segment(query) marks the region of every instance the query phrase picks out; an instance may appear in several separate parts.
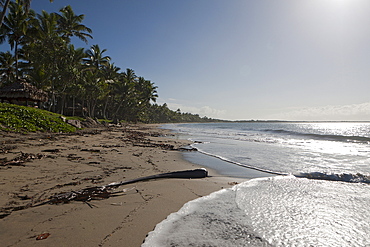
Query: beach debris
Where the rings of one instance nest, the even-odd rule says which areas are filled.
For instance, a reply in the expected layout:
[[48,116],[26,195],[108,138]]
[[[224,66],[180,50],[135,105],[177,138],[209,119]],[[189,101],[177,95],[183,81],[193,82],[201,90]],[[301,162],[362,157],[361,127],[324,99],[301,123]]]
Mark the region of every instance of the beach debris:
[[15,145],[6,145],[2,147],[0,147],[0,153],[5,153],[5,154],[10,152],[10,151],[15,149],[18,147]]
[[33,199],[27,195],[18,195],[17,197],[21,200],[28,200]]
[[239,184],[238,182],[228,182],[228,185],[232,185],[233,186]]
[[122,185],[129,184],[141,181],[152,180],[150,179],[170,178],[184,178],[188,179],[197,178],[204,178],[208,176],[208,172],[205,168],[201,168],[199,169],[189,170],[172,172],[159,174],[145,177],[143,177],[131,180],[118,182],[109,184],[105,187],[117,187]]
[[[18,196],[22,200],[33,200],[25,205],[5,207],[1,208],[0,215],[0,219],[4,218],[10,215],[13,211],[17,211],[22,210],[29,208],[36,207],[48,204],[63,204],[68,203],[74,201],[78,201],[82,202],[86,204],[91,208],[96,207],[89,202],[95,200],[107,199],[111,197],[121,196],[129,191],[136,189],[136,193],[138,191],[135,187],[116,191],[115,190],[120,186],[153,179],[176,178],[191,179],[200,178],[204,178],[208,176],[208,172],[205,168],[191,170],[179,171],[164,173],[134,179],[125,181],[111,183],[107,185],[102,186],[90,187],[75,191],[66,192],[57,194],[50,196],[45,202],[41,202],[37,199],[33,197],[23,196]],[[70,183],[62,184],[54,186],[52,189],[59,188],[69,185],[77,185],[81,182],[72,182]]]
[[49,233],[43,233],[39,235],[36,237],[36,240],[43,240],[48,238],[51,234]]
[[55,153],[61,152],[61,150],[59,149],[44,149],[46,150],[42,150],[42,152],[46,152]]
[[76,155],[78,154],[68,154],[67,158],[69,161],[73,161],[78,160],[76,161],[83,160],[84,160],[84,158],[79,156]]
[[9,161],[4,160],[0,165],[1,166],[21,166],[25,165],[22,163],[28,162],[35,159],[41,159],[45,156],[43,154],[39,154],[25,153],[21,152],[21,155],[20,155]]
[[81,149],[80,151],[93,152],[95,152],[98,153],[102,151],[98,149]]
[[115,192],[114,190],[120,186],[124,185],[153,179],[172,178],[184,178],[188,179],[197,178],[203,178],[208,176],[208,171],[203,168],[199,169],[180,171],[172,172],[153,175],[125,181],[111,183],[107,185],[103,186],[90,187],[76,191],[72,191],[58,194],[52,196],[46,201],[32,206],[30,207],[35,207],[47,204],[59,204],[68,203],[72,201],[81,201],[87,204],[90,208],[94,208],[90,201],[96,199],[106,199],[113,196],[117,196],[122,195],[119,193],[125,193],[133,188],[127,190],[127,189]]

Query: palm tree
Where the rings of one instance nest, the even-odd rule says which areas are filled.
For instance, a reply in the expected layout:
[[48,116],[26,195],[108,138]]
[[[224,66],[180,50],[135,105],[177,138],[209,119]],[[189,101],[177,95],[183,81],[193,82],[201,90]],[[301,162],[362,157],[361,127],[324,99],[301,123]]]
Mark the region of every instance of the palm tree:
[[58,22],[59,30],[62,34],[63,39],[67,41],[69,44],[70,40],[70,37],[75,36],[87,43],[87,38],[91,38],[93,37],[89,34],[93,32],[92,31],[92,30],[81,23],[84,18],[83,14],[79,15],[75,15],[70,5],[69,5],[59,10],[63,14],[57,14],[59,18]]
[[137,97],[136,100],[137,104],[135,108],[135,115],[138,121],[139,120],[144,122],[148,122],[150,121],[149,117],[149,113],[150,107],[151,106],[150,101],[156,102],[156,98],[158,97],[156,89],[158,88],[151,82],[152,81],[146,80],[142,77],[139,77],[135,85],[135,89]]
[[3,22],[6,14],[6,12],[10,3],[10,0],[1,0],[1,5],[3,8],[3,9],[0,15],[0,29],[1,27]]
[[55,113],[57,100],[56,99],[58,88],[62,83],[60,75],[60,68],[64,61],[60,59],[67,48],[66,49],[66,44],[62,38],[58,29],[58,16],[54,13],[48,13],[42,10],[42,14],[37,14],[37,19],[34,20],[32,31],[33,41],[29,43],[26,49],[29,54],[33,67],[42,69],[45,72],[48,79],[47,91],[51,94],[50,100],[49,111],[53,110]]
[[39,43],[43,43],[43,45],[48,47],[50,48],[54,48],[54,46],[63,43],[61,38],[60,35],[60,31],[58,28],[58,18],[57,14],[53,13],[47,13],[47,12],[43,10],[41,14],[37,14],[37,23],[36,21],[35,26],[34,33],[35,37]]
[[58,53],[59,57],[57,64],[58,72],[59,79],[55,81],[59,82],[57,85],[57,91],[59,98],[58,110],[60,114],[63,114],[67,98],[67,96],[72,96],[73,104],[74,108],[75,98],[79,93],[77,89],[83,71],[82,60],[85,56],[84,49],[80,48],[75,49],[74,45],[71,44],[64,48],[62,47]]
[[[135,82],[137,78],[136,74],[135,74],[134,70],[127,68],[125,72],[123,72],[119,75],[119,79],[114,85],[114,95],[116,95],[117,99],[116,98],[118,106],[117,104],[115,111],[113,115],[113,121],[117,121],[120,110],[126,106],[126,110],[132,106],[131,102],[132,103],[135,96],[134,90]],[[124,114],[121,114],[122,117],[124,117]]]
[[84,59],[84,62],[86,66],[90,68],[99,70],[101,68],[109,65],[109,62],[111,58],[109,56],[105,56],[102,54],[108,50],[105,49],[101,50],[99,46],[100,45],[92,45],[90,49],[86,51],[87,58]]
[[[118,82],[119,78],[119,74],[120,68],[114,65],[114,62],[103,68],[103,70],[104,76],[106,80],[105,81],[106,85],[104,94],[104,98],[103,100],[105,101],[103,110],[102,111],[102,115],[104,119],[108,118],[107,110],[109,102],[110,103],[112,103],[114,87],[114,85]],[[111,108],[113,107],[108,107]]]
[[16,62],[16,78],[18,78],[18,49],[21,42],[23,38],[24,40],[29,29],[30,19],[35,15],[33,11],[31,11],[27,14],[24,6],[15,2],[11,2],[9,6],[9,14],[4,19],[3,25],[1,29],[0,38],[0,43],[3,43],[7,39],[10,46],[13,51],[14,48],[14,54]]
[[150,81],[151,80],[146,80],[142,77],[139,77],[136,85],[136,89],[139,93],[140,104],[148,105],[150,102],[151,101],[156,102],[156,98],[158,97],[157,90],[155,90],[159,87],[153,85],[155,84]]
[[104,87],[106,86],[105,82],[104,82],[98,77],[96,75],[93,71],[89,70],[85,71],[84,71],[82,75],[83,77],[81,81],[82,82],[83,94],[83,98],[86,102],[86,104],[88,112],[89,117],[95,117],[96,110],[95,112],[95,110],[99,100],[100,100],[103,94]]
[[[0,82],[7,83],[13,82],[15,78],[15,70],[16,72],[15,65],[15,59],[13,55],[8,51],[9,52],[0,52],[0,78],[1,78]],[[0,86],[1,88],[1,83]]]
[[[0,0],[0,5],[3,9],[1,13],[0,14],[0,27],[1,29],[6,13],[8,8],[11,1],[9,0]],[[26,13],[28,13],[30,6],[31,0],[17,0],[16,2],[24,5],[26,9]],[[53,0],[50,0],[50,2],[53,2]]]

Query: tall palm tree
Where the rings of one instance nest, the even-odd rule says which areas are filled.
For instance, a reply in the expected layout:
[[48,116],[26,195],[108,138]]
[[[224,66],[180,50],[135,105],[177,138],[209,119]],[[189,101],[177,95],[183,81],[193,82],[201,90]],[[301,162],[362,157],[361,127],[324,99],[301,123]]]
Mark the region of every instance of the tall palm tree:
[[101,50],[99,46],[100,45],[92,45],[90,49],[86,51],[87,58],[84,59],[84,62],[87,67],[99,70],[101,68],[109,65],[109,62],[111,58],[109,56],[105,56],[102,54],[108,50],[105,49]]
[[142,77],[139,77],[136,86],[136,90],[138,91],[139,95],[140,104],[148,105],[150,102],[151,101],[156,102],[156,98],[158,97],[157,90],[157,86],[154,86],[154,82],[153,84],[150,80],[146,80]]
[[[7,83],[13,82],[15,78],[16,73],[14,72],[16,71],[15,66],[15,59],[13,55],[8,51],[9,52],[0,52],[0,82]],[[0,86],[1,88],[1,83]]]
[[61,50],[61,48],[65,46],[64,42],[60,36],[58,29],[57,23],[58,17],[55,13],[49,13],[43,10],[41,14],[37,14],[37,18],[35,21],[33,30],[34,42],[31,42],[31,46],[29,50],[32,54],[32,63],[36,64],[41,67],[49,78],[48,79],[47,91],[51,94],[50,100],[49,111],[52,110],[55,112],[56,108],[56,99],[58,80],[60,79],[58,67],[59,57],[59,53]]
[[119,80],[119,74],[120,68],[114,65],[114,63],[111,63],[103,69],[104,76],[106,80],[105,82],[106,84],[104,95],[104,102],[105,100],[103,111],[102,109],[102,114],[103,118],[107,119],[108,118],[109,110],[107,112],[107,108],[113,109],[112,108],[112,107],[108,107],[108,103],[112,106],[111,102],[112,103],[114,92],[114,86]]
[[10,0],[1,0],[1,6],[3,9],[1,13],[0,14],[0,29],[1,27],[3,22],[6,14],[6,12],[10,3]]
[[137,77],[134,71],[134,70],[127,68],[126,71],[121,73],[119,77],[119,79],[114,85],[114,94],[116,95],[117,105],[113,116],[113,120],[116,121],[121,110],[125,105],[127,109],[129,107],[131,106],[130,102],[133,102],[134,96],[135,98],[134,88]]
[[150,120],[149,113],[151,106],[150,101],[156,102],[156,98],[158,97],[157,92],[157,88],[151,81],[147,80],[140,76],[135,84],[136,100],[136,105],[134,111],[134,115],[136,116],[136,120],[142,121],[145,122],[149,122]]
[[45,47],[46,46],[53,46],[57,44],[55,43],[62,43],[62,40],[60,36],[60,32],[58,28],[58,16],[54,13],[49,13],[43,10],[41,14],[37,14],[37,21],[35,24],[34,34],[36,37],[37,41],[43,43]]
[[13,51],[14,48],[14,54],[16,61],[16,78],[18,78],[18,49],[21,42],[26,36],[27,32],[29,29],[30,19],[34,17],[35,13],[31,11],[27,14],[24,6],[15,2],[11,2],[9,5],[9,14],[4,19],[3,25],[1,29],[0,38],[0,43],[3,43],[7,39],[10,46]]
[[84,16],[83,14],[79,15],[75,15],[70,5],[69,5],[61,9],[60,10],[61,14],[57,14],[59,18],[58,23],[59,29],[62,34],[62,36],[69,44],[70,40],[70,37],[75,36],[87,43],[87,38],[91,38],[93,37],[89,34],[93,32],[91,31],[93,30],[80,23],[84,20]]
[[[8,8],[11,1],[12,0],[0,0],[0,8],[1,6],[3,10],[0,13],[0,27],[1,29],[6,13]],[[32,0],[16,0],[16,2],[17,2],[24,5],[26,8],[26,12],[28,13],[30,7],[31,1]],[[53,2],[53,0],[50,0],[50,2]]]
[[[78,82],[79,83],[82,76],[83,70],[82,61],[86,56],[83,48],[79,48],[75,49],[74,45],[70,44],[67,48],[64,58],[66,60],[64,68],[61,74],[62,79],[65,83],[66,89],[62,94],[62,104],[66,100],[67,95],[72,97],[72,102],[73,110],[72,114],[74,115],[75,103],[75,98],[80,95]],[[61,105],[61,114],[63,114],[64,108],[64,104]]]

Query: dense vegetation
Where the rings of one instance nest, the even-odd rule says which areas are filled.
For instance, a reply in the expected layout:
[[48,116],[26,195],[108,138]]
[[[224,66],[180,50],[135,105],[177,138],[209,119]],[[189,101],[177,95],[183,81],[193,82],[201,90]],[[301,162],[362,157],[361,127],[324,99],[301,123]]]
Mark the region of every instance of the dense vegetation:
[[40,131],[59,132],[72,132],[77,129],[66,123],[62,120],[61,115],[44,110],[39,109],[31,107],[21,106],[4,103],[0,103],[0,130],[12,131],[19,132]]
[[166,104],[162,105],[155,104],[157,96],[157,87],[153,82],[135,74],[134,70],[128,68],[124,71],[113,64],[111,57],[106,55],[106,49],[102,49],[97,45],[92,45],[90,49],[75,48],[71,41],[71,37],[76,37],[86,42],[92,37],[92,30],[81,23],[85,15],[76,15],[71,6],[64,7],[57,13],[36,13],[29,8],[30,0],[0,0],[2,7],[8,11],[1,22],[0,37],[0,43],[8,42],[13,52],[0,52],[0,87],[13,83],[18,78],[24,80],[48,93],[49,101],[38,107],[57,113],[67,115],[109,119],[116,121],[121,120],[146,123],[167,122],[212,121],[207,118],[202,118],[197,115],[170,110]]

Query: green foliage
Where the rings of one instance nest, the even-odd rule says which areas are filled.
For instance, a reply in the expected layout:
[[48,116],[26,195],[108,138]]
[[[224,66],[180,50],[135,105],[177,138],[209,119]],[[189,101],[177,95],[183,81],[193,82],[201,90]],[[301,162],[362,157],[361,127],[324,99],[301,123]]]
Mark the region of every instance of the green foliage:
[[[76,37],[86,42],[91,36],[92,30],[82,24],[85,15],[76,15],[70,5],[59,10],[59,14],[43,11],[37,14],[24,5],[24,1],[12,1],[8,13],[0,30],[0,44],[7,41],[14,50],[14,56],[9,52],[0,52],[0,84],[10,84],[18,78],[25,80],[48,93],[49,100],[44,107],[50,111],[65,115],[108,119],[114,122],[121,121],[151,123],[176,122],[194,122],[217,121],[213,119],[203,118],[196,114],[184,113],[168,109],[167,105],[160,106],[154,103],[158,97],[157,88],[154,83],[135,74],[134,70],[128,68],[123,72],[111,62],[111,57],[105,54],[106,49],[102,49],[97,45],[92,45],[90,49],[85,51],[81,48],[75,48],[71,41],[71,37]],[[28,120],[26,116],[29,112],[19,119],[13,117],[12,113],[3,113],[0,123],[16,130],[24,128],[33,131],[39,130],[37,126],[42,129],[50,127],[42,126],[45,121],[30,125],[32,116]]]
[[61,115],[42,110],[35,108],[15,105],[4,103],[0,103],[0,130],[12,131],[17,132],[33,132],[37,131],[46,132],[72,132],[76,130],[76,128],[66,123],[61,119]]
[[201,117],[197,114],[185,113],[181,113],[180,108],[176,111],[170,110],[166,104],[160,105],[154,104],[150,106],[145,113],[146,114],[146,118],[141,120],[145,123],[170,123],[193,122],[219,122],[224,120],[222,120],[214,119],[206,117]]

